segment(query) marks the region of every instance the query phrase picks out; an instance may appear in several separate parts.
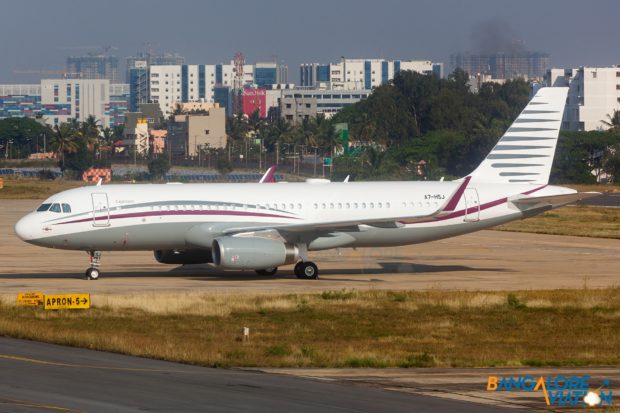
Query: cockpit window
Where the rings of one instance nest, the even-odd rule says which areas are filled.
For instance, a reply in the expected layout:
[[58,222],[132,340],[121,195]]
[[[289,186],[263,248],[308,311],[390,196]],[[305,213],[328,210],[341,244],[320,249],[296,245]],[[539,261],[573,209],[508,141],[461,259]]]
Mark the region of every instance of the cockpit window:
[[55,212],[60,213],[61,211],[61,209],[60,204],[56,203],[53,203],[49,210],[51,212]]
[[71,208],[69,204],[63,203],[62,206],[62,212],[65,213],[69,213],[71,212]]
[[44,212],[48,210],[52,204],[50,203],[44,203],[35,211],[40,212]]

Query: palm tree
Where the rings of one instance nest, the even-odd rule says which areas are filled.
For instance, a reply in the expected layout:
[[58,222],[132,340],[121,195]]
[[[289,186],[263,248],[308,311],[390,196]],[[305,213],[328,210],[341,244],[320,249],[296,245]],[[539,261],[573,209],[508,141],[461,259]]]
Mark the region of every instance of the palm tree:
[[612,115],[608,114],[607,115],[607,119],[609,120],[601,120],[602,123],[606,126],[608,126],[611,130],[615,131],[619,131],[620,129],[620,111],[616,110],[615,109]]
[[73,128],[71,123],[62,123],[62,124],[54,126],[53,133],[50,143],[52,149],[57,156],[61,156],[62,162],[62,168],[64,171],[65,161],[65,154],[76,152],[79,148],[79,144],[76,138],[79,136]]
[[100,130],[100,121],[96,119],[94,115],[89,115],[84,122],[82,122],[79,128],[80,135],[84,142],[86,146],[89,150],[97,152],[100,145],[100,137],[101,139]]

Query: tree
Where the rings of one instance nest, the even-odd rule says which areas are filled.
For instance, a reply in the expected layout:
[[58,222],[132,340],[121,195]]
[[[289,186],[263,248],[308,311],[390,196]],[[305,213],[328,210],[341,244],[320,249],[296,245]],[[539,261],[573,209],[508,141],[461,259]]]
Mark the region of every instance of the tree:
[[55,126],[51,138],[50,145],[56,156],[61,157],[61,168],[64,172],[65,166],[65,155],[68,154],[77,152],[80,146],[77,137],[77,133],[70,123],[63,123]]
[[620,111],[616,110],[615,109],[612,115],[608,114],[607,115],[607,120],[601,120],[601,124],[602,123],[613,131],[620,131]]
[[51,135],[51,131],[49,127],[40,123],[32,118],[7,118],[0,120],[0,145],[2,145],[2,155],[13,158],[16,157],[28,157],[29,154],[43,150],[43,143],[44,135],[47,137]]
[[152,179],[164,179],[171,167],[167,157],[161,155],[160,157],[153,159],[148,162],[148,170],[150,175]]

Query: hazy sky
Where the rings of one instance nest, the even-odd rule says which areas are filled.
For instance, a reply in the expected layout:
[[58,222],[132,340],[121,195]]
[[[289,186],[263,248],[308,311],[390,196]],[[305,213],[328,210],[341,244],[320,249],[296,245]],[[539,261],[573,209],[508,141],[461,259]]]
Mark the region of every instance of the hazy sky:
[[449,63],[450,53],[507,47],[516,41],[522,43],[527,50],[549,52],[554,67],[607,66],[620,63],[620,0],[462,0],[304,0],[218,0],[101,0],[0,0],[0,83],[25,83],[38,80],[30,76],[13,74],[14,69],[64,69],[66,56],[87,54],[92,46],[110,45],[118,48],[111,52],[121,59],[119,74],[124,79],[124,57],[135,54],[148,41],[156,51],[180,53],[189,64],[229,62],[236,51],[244,52],[247,62],[271,60],[273,55],[289,64],[289,81],[298,82],[299,62],[336,62],[341,56],[370,58],[429,59]]

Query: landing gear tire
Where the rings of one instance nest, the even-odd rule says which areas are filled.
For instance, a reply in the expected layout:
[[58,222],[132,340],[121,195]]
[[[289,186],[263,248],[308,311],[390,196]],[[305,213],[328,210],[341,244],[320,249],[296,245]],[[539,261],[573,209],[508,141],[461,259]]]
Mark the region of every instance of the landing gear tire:
[[267,276],[271,276],[275,275],[278,269],[277,267],[272,267],[274,268],[260,269],[255,270],[255,271],[258,275]]
[[99,269],[95,268],[90,268],[86,270],[85,275],[88,280],[98,280],[100,276],[100,272]]
[[317,279],[319,274],[318,267],[312,262],[309,261],[305,262],[300,262],[295,265],[294,271],[297,278],[302,279]]

